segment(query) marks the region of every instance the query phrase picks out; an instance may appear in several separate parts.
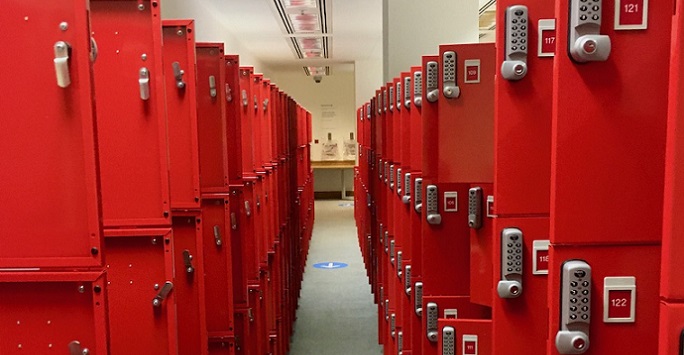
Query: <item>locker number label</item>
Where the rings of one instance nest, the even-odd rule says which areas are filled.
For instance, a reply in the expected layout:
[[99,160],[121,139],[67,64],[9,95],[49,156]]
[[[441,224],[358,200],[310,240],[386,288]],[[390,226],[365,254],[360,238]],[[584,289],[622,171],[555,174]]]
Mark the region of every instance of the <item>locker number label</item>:
[[470,60],[464,60],[464,68],[465,72],[464,79],[465,77],[464,83],[480,83],[480,67],[481,67],[479,59],[472,59]]
[[548,275],[549,267],[549,250],[550,240],[533,240],[533,275]]
[[606,277],[604,280],[604,323],[635,323],[636,284],[636,279],[633,277]]
[[458,197],[458,193],[456,192],[444,192],[444,211],[447,212],[457,212],[458,210],[458,203],[457,199]]
[[555,19],[540,19],[538,23],[538,57],[553,57],[555,54],[556,42],[556,38]]
[[463,335],[462,352],[463,355],[478,355],[478,339],[477,335]]
[[648,0],[615,0],[615,24],[614,28],[617,30],[641,30],[647,28],[648,14]]

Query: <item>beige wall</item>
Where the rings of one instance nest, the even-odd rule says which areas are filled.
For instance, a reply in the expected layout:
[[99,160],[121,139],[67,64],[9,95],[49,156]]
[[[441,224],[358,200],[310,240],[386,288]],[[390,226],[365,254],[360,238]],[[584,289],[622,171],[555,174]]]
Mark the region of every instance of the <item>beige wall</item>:
[[439,44],[471,43],[477,43],[479,34],[478,13],[479,0],[457,0],[453,1],[435,0],[384,0],[384,81],[387,82],[412,66],[421,64],[421,55],[437,54]]
[[[313,79],[304,75],[303,71],[274,71],[270,77],[279,87],[312,113],[312,129],[314,142],[318,138],[319,144],[312,143],[311,156],[312,161],[321,160],[322,143],[327,140],[327,134],[331,132],[333,140],[337,140],[341,155],[343,139],[349,139],[349,133],[353,131],[356,139],[355,73],[351,70],[334,71],[331,76],[323,77],[322,83],[315,83]],[[315,178],[315,191],[340,191],[341,183],[340,170],[330,170],[328,171],[316,171]],[[345,178],[348,191],[353,188],[353,177],[352,172],[347,170]],[[324,110],[335,112],[335,117],[324,119],[322,114]],[[332,105],[332,109],[323,107],[323,105]]]
[[162,17],[165,19],[183,18],[181,19],[195,19],[196,42],[222,42],[225,46],[225,52],[228,54],[240,54],[240,64],[255,67],[256,72],[265,73],[271,73],[270,68],[257,58],[252,55],[237,39],[231,32],[231,30],[217,15],[221,13],[215,6],[213,2],[202,1],[170,0],[162,3]]

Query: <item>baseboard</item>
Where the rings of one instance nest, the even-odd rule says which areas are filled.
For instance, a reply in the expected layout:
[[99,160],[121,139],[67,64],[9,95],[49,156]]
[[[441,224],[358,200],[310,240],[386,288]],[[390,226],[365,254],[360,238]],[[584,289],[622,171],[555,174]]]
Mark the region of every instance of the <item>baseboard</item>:
[[[317,191],[313,193],[316,200],[339,200],[341,197],[341,191]],[[352,191],[346,191],[346,196],[348,197],[352,197],[354,196],[354,192]]]

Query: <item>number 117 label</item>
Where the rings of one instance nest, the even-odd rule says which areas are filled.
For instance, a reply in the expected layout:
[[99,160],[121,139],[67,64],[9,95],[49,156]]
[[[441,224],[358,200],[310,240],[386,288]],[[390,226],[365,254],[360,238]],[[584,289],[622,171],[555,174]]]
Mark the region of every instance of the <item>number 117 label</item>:
[[646,29],[648,24],[648,0],[615,0],[615,24],[614,28],[617,30],[637,30]]

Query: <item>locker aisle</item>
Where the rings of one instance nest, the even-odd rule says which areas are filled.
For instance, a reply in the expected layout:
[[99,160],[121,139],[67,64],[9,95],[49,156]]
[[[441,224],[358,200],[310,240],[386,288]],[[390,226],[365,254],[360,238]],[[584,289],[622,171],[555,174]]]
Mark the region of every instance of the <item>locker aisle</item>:
[[[381,354],[381,348],[377,343],[377,309],[374,305],[357,240],[352,201],[315,201],[316,217],[310,250],[305,271],[294,335],[292,339],[291,355],[336,355],[353,354],[358,355]],[[321,262],[340,262],[347,263],[349,267],[338,269],[317,269],[312,266]]]

